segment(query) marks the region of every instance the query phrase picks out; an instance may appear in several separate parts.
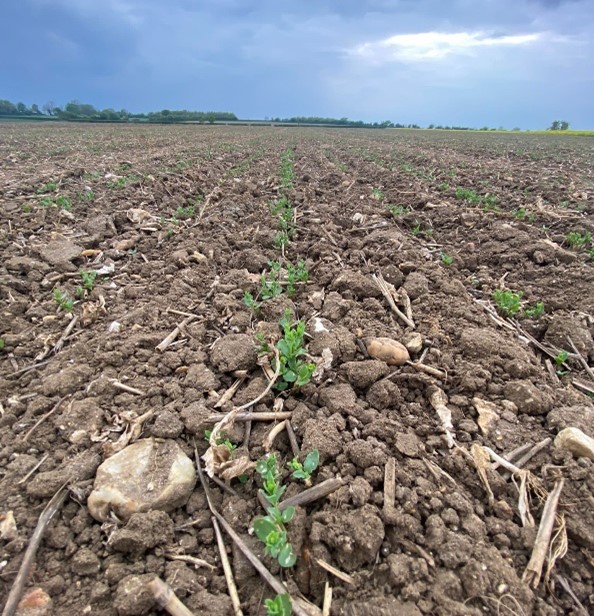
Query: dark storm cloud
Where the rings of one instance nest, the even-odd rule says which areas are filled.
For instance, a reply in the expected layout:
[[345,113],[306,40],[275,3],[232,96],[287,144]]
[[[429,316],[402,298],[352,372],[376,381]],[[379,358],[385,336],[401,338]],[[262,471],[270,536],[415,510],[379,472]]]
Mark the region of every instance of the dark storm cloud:
[[441,123],[540,126],[557,117],[567,117],[575,125],[594,125],[590,102],[594,92],[590,66],[593,58],[594,2],[574,0],[337,0],[296,2],[287,0],[106,0],[9,0],[3,11],[4,35],[0,41],[0,53],[10,61],[0,64],[0,97],[41,104],[50,98],[61,104],[74,97],[101,106],[127,107],[133,110],[172,108],[229,109],[245,117],[280,115],[327,115],[424,123]]

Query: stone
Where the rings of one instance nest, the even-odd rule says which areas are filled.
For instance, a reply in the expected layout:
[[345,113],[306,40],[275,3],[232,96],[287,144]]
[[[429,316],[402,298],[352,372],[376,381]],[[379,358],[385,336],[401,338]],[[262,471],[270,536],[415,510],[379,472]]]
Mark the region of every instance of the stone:
[[65,367],[55,374],[44,376],[42,384],[43,394],[48,397],[57,396],[64,396],[80,389],[85,385],[89,383],[93,372],[89,365],[83,364],[74,364]]
[[219,370],[223,372],[232,372],[236,370],[250,370],[256,367],[258,358],[256,346],[251,336],[244,334],[229,334],[216,341],[213,347],[210,358],[213,365]]
[[400,433],[396,435],[395,442],[395,446],[398,451],[404,455],[410,457],[416,457],[419,455],[420,441],[418,437],[412,432],[408,433]]
[[403,365],[410,359],[409,353],[406,347],[398,341],[385,337],[379,337],[370,339],[366,341],[366,346],[368,353],[372,358],[384,361],[389,365],[394,365],[398,366]]
[[89,512],[95,519],[101,522],[106,520],[111,510],[121,519],[128,520],[133,513],[154,510],[171,511],[186,503],[194,488],[196,481],[195,465],[174,440],[158,441],[154,439],[143,439],[136,442],[110,457],[97,470],[94,488],[87,501]]
[[351,408],[356,405],[357,400],[357,396],[352,387],[349,384],[343,383],[341,384],[331,385],[320,392],[319,396],[320,400],[332,413],[337,412],[341,412],[345,410],[345,408]]
[[184,383],[187,386],[192,387],[203,393],[212,390],[217,390],[220,386],[220,381],[210,369],[205,364],[194,364],[189,367]]
[[412,272],[407,275],[403,286],[410,298],[413,300],[428,293],[429,289],[427,278],[419,272]]
[[594,460],[594,439],[585,434],[577,428],[572,427],[561,430],[555,439],[554,443],[555,447],[565,449],[571,452],[575,457],[585,457]]
[[364,275],[359,272],[345,271],[338,276],[333,282],[331,289],[342,293],[348,291],[358,298],[373,297],[377,298],[381,297],[381,292],[377,286],[371,278]]
[[52,599],[42,588],[36,587],[27,592],[20,601],[14,616],[49,616],[52,612]]

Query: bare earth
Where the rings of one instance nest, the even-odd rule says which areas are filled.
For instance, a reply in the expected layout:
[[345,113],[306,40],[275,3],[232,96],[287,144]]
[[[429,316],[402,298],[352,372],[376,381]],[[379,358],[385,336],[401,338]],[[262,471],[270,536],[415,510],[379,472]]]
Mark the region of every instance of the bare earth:
[[[39,586],[52,600],[39,614],[120,616],[161,613],[145,586],[157,574],[194,614],[233,614],[205,495],[199,482],[187,502],[164,515],[144,515],[123,541],[112,538],[126,524],[114,517],[101,524],[89,515],[86,502],[99,464],[135,418],[153,410],[135,437],[174,440],[191,459],[207,450],[204,429],[218,399],[236,380],[234,365],[245,351],[248,371],[234,398],[215,411],[227,411],[256,397],[268,384],[250,349],[231,348],[224,358],[212,351],[214,342],[229,334],[248,334],[256,349],[256,331],[279,332],[278,322],[286,307],[307,324],[309,353],[314,361],[332,354],[321,376],[299,390],[282,396],[303,455],[317,448],[321,459],[313,484],[340,476],[345,484],[328,496],[300,508],[288,531],[299,560],[293,570],[281,571],[248,529],[263,510],[256,496],[261,479],[251,470],[245,483],[233,480],[234,496],[209,483],[214,502],[227,521],[292,592],[321,607],[326,581],[333,587],[332,615],[588,614],[594,612],[594,460],[548,444],[526,463],[531,524],[518,513],[520,479],[486,463],[482,469],[492,492],[491,499],[477,469],[482,444],[501,455],[574,426],[594,438],[593,380],[575,354],[559,367],[553,357],[572,342],[590,367],[594,360],[594,243],[570,247],[567,233],[594,234],[594,138],[508,134],[182,126],[0,124],[0,318],[0,516],[12,512],[18,530],[0,539],[0,605],[5,602],[42,509],[66,480],[74,487],[42,539],[25,591]],[[253,313],[243,303],[244,292],[258,293],[260,275],[280,254],[274,244],[279,222],[269,208],[281,194],[281,155],[293,148],[295,177],[289,196],[296,211],[296,235],[286,248],[286,260],[305,260],[310,276],[291,299],[284,293]],[[524,579],[546,498],[561,477],[564,483],[557,511],[555,547],[567,540],[567,553],[533,585]],[[263,599],[274,595],[225,535],[244,614],[264,614]],[[440,372],[373,362],[364,353],[367,338],[382,335],[405,343],[415,331],[423,344],[410,358]],[[253,422],[247,442],[243,422],[226,433],[254,462],[264,456],[263,442],[275,422]],[[499,287],[522,293],[524,309],[544,303],[542,316],[516,315],[515,323],[497,314],[491,295]],[[409,296],[414,330],[392,311],[371,276],[378,273]],[[431,398],[438,388],[445,394],[452,419],[451,448]],[[155,348],[186,317],[170,309],[196,315],[165,352]],[[104,268],[90,291],[79,297],[80,272]],[[284,464],[294,456],[285,430],[272,446]],[[59,309],[52,293],[58,289],[75,301],[71,312]],[[351,585],[319,567],[320,558],[353,578]],[[288,496],[305,489],[285,471]],[[253,410],[272,411],[275,396],[268,394]],[[476,411],[487,403],[493,422],[486,427]],[[171,558],[177,554],[202,559],[213,568]],[[459,187],[473,192],[478,198],[455,196]],[[139,390],[135,394],[116,387],[114,381]],[[385,481],[386,468],[394,470],[395,482]]]

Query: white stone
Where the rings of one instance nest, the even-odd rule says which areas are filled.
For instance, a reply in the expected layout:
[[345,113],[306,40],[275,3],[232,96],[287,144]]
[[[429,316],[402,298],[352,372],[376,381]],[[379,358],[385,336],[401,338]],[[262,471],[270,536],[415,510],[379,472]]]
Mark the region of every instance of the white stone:
[[112,510],[121,520],[126,520],[134,513],[157,509],[168,512],[186,503],[194,488],[196,481],[195,465],[174,440],[142,439],[113,455],[100,465],[97,471],[94,488],[87,501],[90,514],[98,521],[105,521]]

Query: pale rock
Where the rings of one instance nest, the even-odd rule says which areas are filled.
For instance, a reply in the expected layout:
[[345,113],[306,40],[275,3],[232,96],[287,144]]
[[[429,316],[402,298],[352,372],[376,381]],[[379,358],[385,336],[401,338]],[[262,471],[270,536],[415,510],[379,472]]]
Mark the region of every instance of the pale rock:
[[571,428],[566,428],[560,432],[555,439],[554,444],[556,447],[566,449],[577,457],[587,457],[594,461],[594,440],[575,427],[569,427]]
[[479,417],[477,422],[484,436],[485,435],[489,435],[497,424],[500,418],[497,408],[495,404],[477,397],[474,397],[472,402],[478,413]]
[[90,514],[98,521],[105,521],[112,509],[120,519],[127,520],[133,513],[154,510],[171,511],[186,503],[194,488],[196,481],[195,465],[174,440],[141,439],[110,457],[98,468],[93,491],[90,495],[87,502]]

